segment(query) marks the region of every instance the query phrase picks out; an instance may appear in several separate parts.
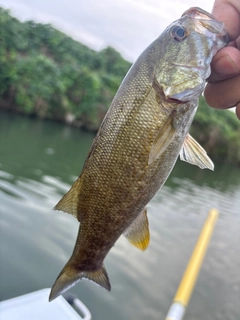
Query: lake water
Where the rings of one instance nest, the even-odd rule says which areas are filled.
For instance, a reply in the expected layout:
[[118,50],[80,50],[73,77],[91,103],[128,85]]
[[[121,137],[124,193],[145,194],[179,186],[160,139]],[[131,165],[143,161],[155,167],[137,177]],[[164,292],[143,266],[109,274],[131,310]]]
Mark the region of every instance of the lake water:
[[[216,165],[214,172],[203,170],[185,163],[178,161],[169,179],[148,206],[148,212],[151,235],[151,241],[148,249],[144,253],[130,245],[124,237],[120,238],[105,260],[105,265],[111,281],[112,289],[110,293],[89,281],[81,281],[70,291],[76,294],[88,306],[95,320],[159,320],[164,319],[209,210],[213,207],[219,208],[220,215],[184,320],[240,320],[240,173],[237,167]],[[1,112],[0,117],[0,252],[1,265],[0,280],[1,299],[6,299],[51,286],[72,253],[78,229],[78,223],[75,218],[65,213],[51,210],[79,175],[93,138],[92,134],[55,123],[39,121]]]

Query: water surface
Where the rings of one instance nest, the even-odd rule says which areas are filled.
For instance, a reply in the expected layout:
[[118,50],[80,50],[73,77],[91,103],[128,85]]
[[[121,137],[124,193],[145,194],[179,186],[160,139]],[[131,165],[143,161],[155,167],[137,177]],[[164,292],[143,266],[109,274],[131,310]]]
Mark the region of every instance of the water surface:
[[[215,207],[219,209],[220,213],[206,257],[184,320],[240,320],[240,174],[237,168],[217,165],[213,173],[178,161],[169,179],[148,206],[151,240],[149,248],[143,253],[128,243],[124,237],[120,238],[105,260],[105,265],[111,281],[112,289],[110,293],[88,281],[81,281],[71,290],[86,304],[95,319],[113,320],[164,320],[180,280],[210,208]],[[78,229],[78,223],[75,218],[65,213],[52,211],[53,207],[70,187],[80,172],[94,136],[80,130],[59,124],[31,119],[1,112],[0,117],[0,257],[1,261],[0,284],[1,299],[6,299],[51,286],[72,252]]]

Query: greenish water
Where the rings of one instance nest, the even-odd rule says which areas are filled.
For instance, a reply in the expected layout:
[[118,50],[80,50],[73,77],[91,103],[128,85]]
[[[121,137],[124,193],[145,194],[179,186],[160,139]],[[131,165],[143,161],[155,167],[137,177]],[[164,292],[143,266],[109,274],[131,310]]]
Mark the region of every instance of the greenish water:
[[[221,212],[198,280],[184,320],[240,320],[240,174],[238,168],[216,165],[215,172],[205,171],[179,161],[165,185],[148,205],[151,240],[149,248],[143,253],[130,245],[124,237],[120,238],[106,259],[105,264],[113,287],[110,293],[88,281],[81,281],[71,290],[89,307],[94,319],[135,320],[164,320],[169,307],[210,207],[217,207]],[[93,135],[62,125],[30,119],[0,112],[0,256],[1,262],[0,283],[1,299],[6,299],[51,286],[72,252],[78,229],[78,221],[66,213],[51,211],[55,204],[68,189],[80,172],[92,141]]]

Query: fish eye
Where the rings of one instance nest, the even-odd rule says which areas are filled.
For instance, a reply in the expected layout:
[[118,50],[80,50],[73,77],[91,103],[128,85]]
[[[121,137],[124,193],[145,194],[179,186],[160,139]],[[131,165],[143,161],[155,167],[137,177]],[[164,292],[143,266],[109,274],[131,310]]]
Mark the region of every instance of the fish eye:
[[181,41],[186,37],[187,33],[185,29],[181,26],[177,26],[173,27],[171,31],[171,35],[173,38],[174,39],[178,41]]

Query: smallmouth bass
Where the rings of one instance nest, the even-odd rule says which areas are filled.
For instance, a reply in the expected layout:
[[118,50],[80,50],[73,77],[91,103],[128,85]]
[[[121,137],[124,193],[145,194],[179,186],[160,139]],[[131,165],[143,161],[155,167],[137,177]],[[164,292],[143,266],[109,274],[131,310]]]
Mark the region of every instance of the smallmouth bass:
[[121,234],[124,234],[131,243],[142,250],[147,248],[150,236],[149,232],[146,206],[168,177],[179,155],[181,159],[195,165],[213,170],[213,164],[202,147],[188,134],[198,103],[198,99],[202,92],[207,78],[210,74],[210,63],[215,53],[227,44],[228,36],[222,23],[215,20],[212,15],[199,8],[190,8],[176,21],[171,24],[140,56],[128,72],[117,92],[94,140],[81,174],[71,188],[54,208],[74,215],[81,222],[73,254],[56,280],[52,288],[49,301],[54,299],[83,278],[89,279],[110,291],[110,282],[103,264],[104,259]]

